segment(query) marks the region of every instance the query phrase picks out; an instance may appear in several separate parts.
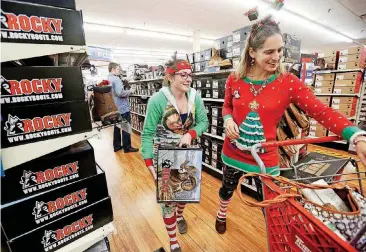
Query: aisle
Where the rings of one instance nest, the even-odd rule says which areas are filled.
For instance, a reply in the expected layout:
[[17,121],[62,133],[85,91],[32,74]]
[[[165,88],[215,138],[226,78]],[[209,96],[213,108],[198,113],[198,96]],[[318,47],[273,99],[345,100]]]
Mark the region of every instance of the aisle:
[[[160,208],[156,203],[153,179],[145,166],[140,153],[125,154],[121,151],[115,154],[112,147],[112,127],[102,131],[100,139],[96,138],[89,140],[95,151],[96,161],[106,173],[109,191],[112,200],[114,216],[114,224],[119,234],[110,236],[111,247],[113,252],[151,252],[163,246],[169,252],[169,239],[161,217]],[[217,234],[214,227],[216,213],[218,205],[218,192],[221,181],[205,173],[203,175],[202,196],[201,203],[187,205],[184,214],[188,224],[188,233],[178,236],[183,252],[207,251],[211,252],[266,251],[267,247],[264,218],[260,210],[247,207],[241,203],[236,194],[229,207],[228,230],[226,234],[222,235]],[[140,147],[140,137],[134,135],[132,141],[134,147]]]

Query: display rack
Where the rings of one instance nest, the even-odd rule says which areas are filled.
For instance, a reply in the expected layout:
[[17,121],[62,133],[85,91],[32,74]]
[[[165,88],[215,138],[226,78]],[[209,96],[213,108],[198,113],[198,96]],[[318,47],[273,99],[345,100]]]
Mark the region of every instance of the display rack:
[[213,138],[224,141],[224,137],[210,134],[208,133],[203,133],[203,134],[212,138]]

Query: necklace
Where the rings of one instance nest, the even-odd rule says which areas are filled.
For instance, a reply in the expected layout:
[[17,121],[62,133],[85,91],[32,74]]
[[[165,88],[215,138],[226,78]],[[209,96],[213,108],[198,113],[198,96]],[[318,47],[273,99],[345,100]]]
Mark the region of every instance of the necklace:
[[253,94],[255,96],[259,95],[261,91],[265,88],[269,81],[269,79],[267,78],[262,85],[258,90],[256,90],[252,81],[253,80],[249,80],[249,83],[251,86],[250,90]]

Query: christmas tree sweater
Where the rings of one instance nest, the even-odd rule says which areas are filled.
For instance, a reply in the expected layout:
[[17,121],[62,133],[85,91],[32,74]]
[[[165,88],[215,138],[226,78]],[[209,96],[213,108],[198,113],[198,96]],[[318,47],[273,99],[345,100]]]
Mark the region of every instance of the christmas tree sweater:
[[[227,165],[248,172],[260,172],[260,169],[250,153],[250,147],[256,143],[262,142],[275,141],[277,125],[291,102],[295,104],[329,130],[349,141],[353,142],[354,138],[359,135],[366,135],[366,132],[356,127],[344,116],[318,100],[310,88],[305,85],[295,76],[289,73],[285,73],[277,76],[273,74],[267,81],[266,87],[256,96],[250,91],[251,87],[250,80],[246,78],[237,80],[234,74],[229,75],[226,84],[225,98],[223,108],[223,114],[225,125],[228,119],[232,118],[239,128],[240,138],[234,141],[230,141],[228,137],[225,138],[222,153],[222,161]],[[272,147],[259,154],[267,169],[267,173],[274,175],[279,175],[279,162],[278,151],[276,147]],[[264,83],[264,81],[251,81],[257,91]]]
[[187,94],[188,104],[188,109],[187,118],[183,124],[175,99],[173,95],[168,87],[163,87],[160,91],[154,94],[149,100],[147,107],[147,111],[142,134],[141,137],[142,147],[141,152],[147,166],[153,166],[154,150],[154,140],[161,141],[162,138],[169,139],[169,142],[173,142],[178,143],[180,139],[184,134],[189,133],[193,139],[202,135],[208,129],[208,120],[205,108],[201,96],[196,94],[196,90],[191,88]]

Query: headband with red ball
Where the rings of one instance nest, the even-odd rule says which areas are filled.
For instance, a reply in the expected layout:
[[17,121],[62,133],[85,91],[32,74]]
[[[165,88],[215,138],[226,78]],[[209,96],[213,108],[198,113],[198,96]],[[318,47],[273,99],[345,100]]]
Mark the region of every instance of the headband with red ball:
[[168,67],[167,67],[165,72],[167,73],[165,74],[170,74],[172,75],[176,73],[178,71],[186,69],[190,69],[191,70],[192,68],[189,62],[187,61],[182,61],[178,63],[177,62],[176,68]]

